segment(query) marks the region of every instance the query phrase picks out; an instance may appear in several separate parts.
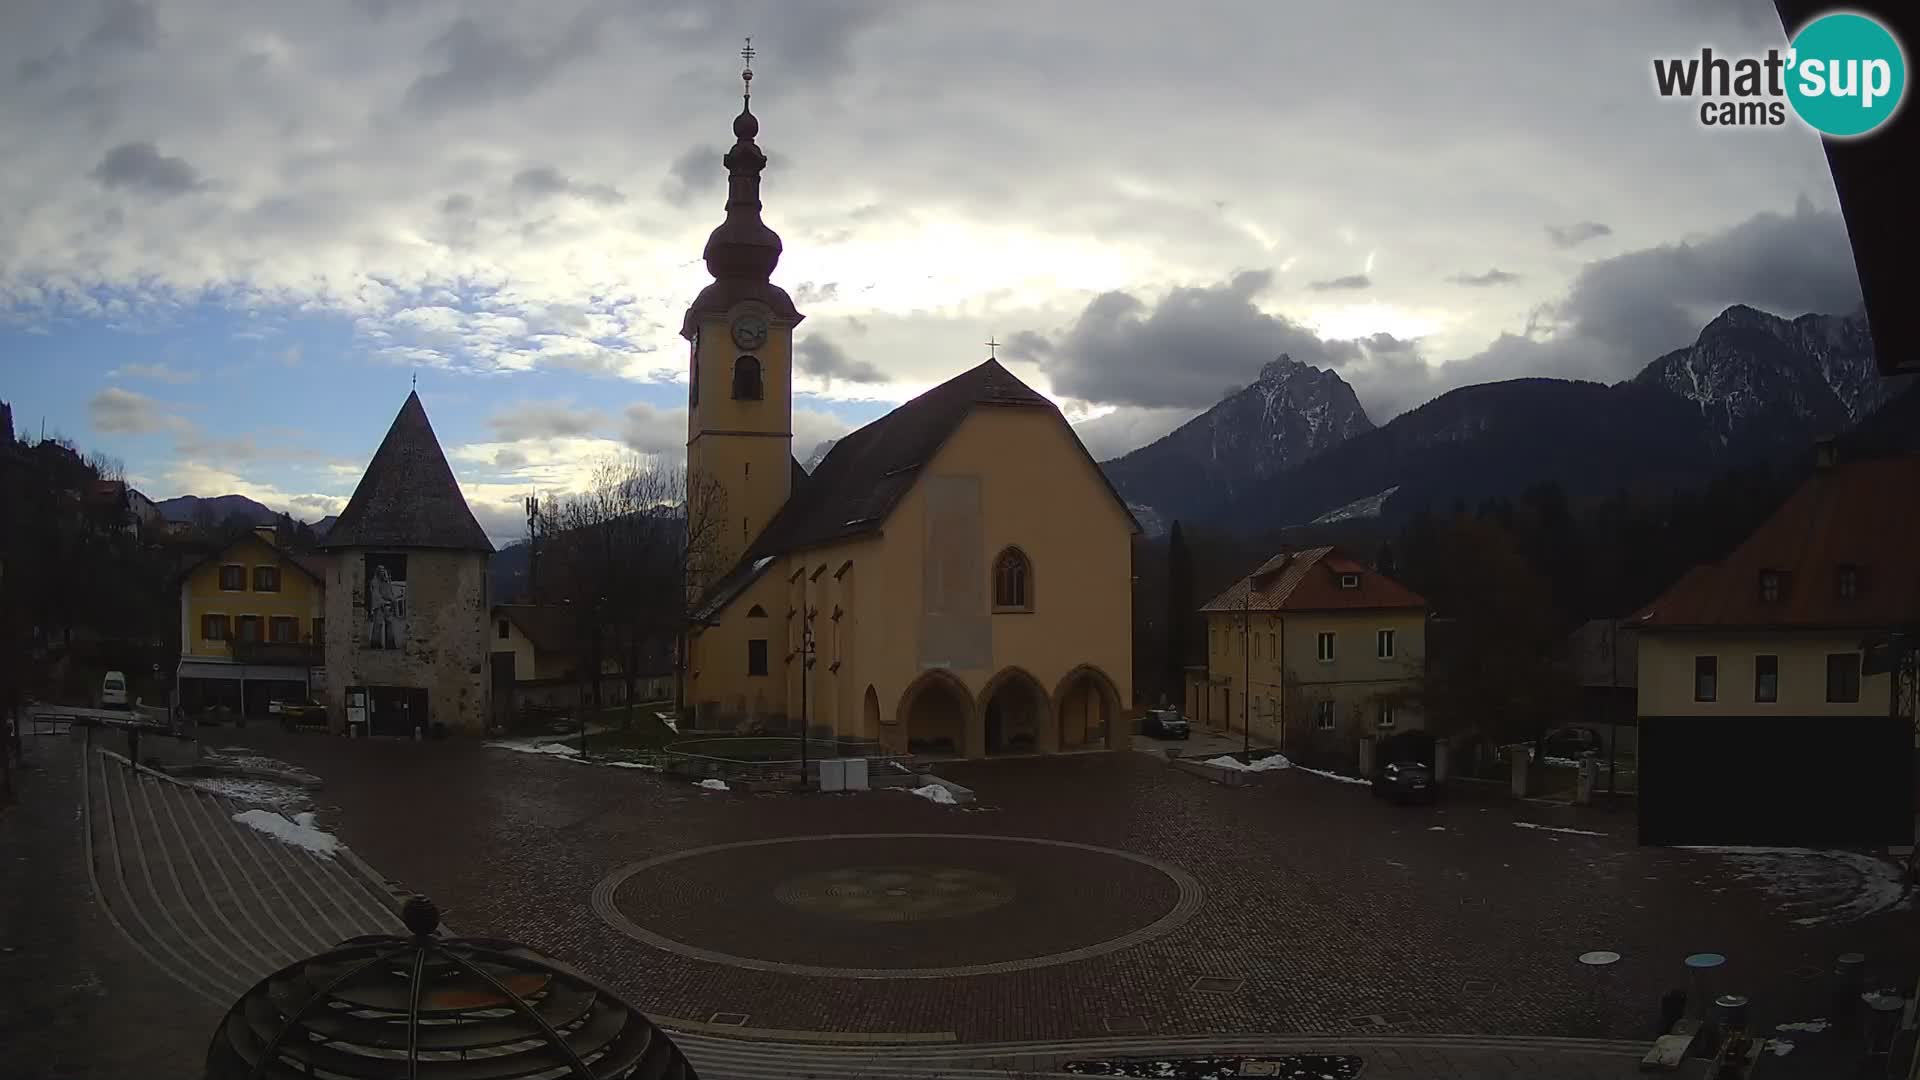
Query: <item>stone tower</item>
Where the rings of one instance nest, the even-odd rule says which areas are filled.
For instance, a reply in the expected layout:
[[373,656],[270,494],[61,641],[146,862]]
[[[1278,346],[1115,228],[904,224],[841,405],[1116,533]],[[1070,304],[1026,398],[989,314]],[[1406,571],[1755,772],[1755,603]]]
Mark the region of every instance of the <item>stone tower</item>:
[[333,731],[411,737],[417,731],[484,735],[489,721],[488,631],[489,623],[488,565],[494,549],[465,501],[416,392],[408,396],[351,498],[321,546],[333,556],[326,583],[325,630],[326,698]]

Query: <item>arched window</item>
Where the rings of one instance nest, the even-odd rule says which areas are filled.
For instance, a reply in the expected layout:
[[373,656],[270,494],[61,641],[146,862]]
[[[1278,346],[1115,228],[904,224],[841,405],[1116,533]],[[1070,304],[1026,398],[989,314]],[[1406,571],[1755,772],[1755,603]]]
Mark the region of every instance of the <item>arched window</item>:
[[747,616],[751,618],[766,618],[767,614],[764,608],[760,605],[755,604],[749,609]]
[[749,355],[740,357],[735,361],[732,398],[742,400],[760,400],[764,397],[761,365],[757,358]]
[[1018,548],[1008,547],[997,557],[994,564],[993,596],[995,610],[1032,610],[1032,572],[1029,560]]

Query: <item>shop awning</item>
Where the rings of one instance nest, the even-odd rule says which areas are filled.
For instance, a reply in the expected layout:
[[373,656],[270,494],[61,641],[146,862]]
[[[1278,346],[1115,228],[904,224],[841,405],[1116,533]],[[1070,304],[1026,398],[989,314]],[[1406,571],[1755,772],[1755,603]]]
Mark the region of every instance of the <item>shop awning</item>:
[[305,667],[281,665],[252,665],[189,660],[182,659],[176,673],[179,679],[200,679],[233,681],[250,680],[298,682],[304,684],[308,682],[310,669]]

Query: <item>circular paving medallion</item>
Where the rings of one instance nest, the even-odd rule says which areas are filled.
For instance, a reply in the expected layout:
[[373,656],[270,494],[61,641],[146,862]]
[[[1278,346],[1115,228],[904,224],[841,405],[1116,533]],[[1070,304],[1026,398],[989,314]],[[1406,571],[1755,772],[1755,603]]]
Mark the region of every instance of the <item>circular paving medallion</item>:
[[1011,902],[1015,893],[1012,883],[996,875],[958,867],[898,866],[845,868],[801,875],[776,886],[775,897],[782,903],[805,912],[870,922],[897,922],[958,917],[975,914]]
[[934,978],[1018,971],[1092,958],[1162,936],[1186,922],[1200,908],[1202,887],[1177,866],[1134,853],[1064,841],[980,835],[889,833],[777,838],[711,846],[661,856],[621,868],[596,885],[591,905],[607,924],[650,946],[701,960],[761,971],[824,977],[873,979]]

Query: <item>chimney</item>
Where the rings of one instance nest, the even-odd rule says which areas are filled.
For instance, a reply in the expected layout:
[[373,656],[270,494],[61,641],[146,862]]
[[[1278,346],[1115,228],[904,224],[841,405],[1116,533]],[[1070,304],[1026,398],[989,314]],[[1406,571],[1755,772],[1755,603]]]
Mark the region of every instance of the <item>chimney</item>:
[[1823,471],[1831,470],[1838,462],[1839,453],[1835,440],[1830,438],[1817,441],[1814,448],[1816,470]]
[[276,546],[276,528],[271,525],[255,525],[253,531],[258,538],[270,546]]

